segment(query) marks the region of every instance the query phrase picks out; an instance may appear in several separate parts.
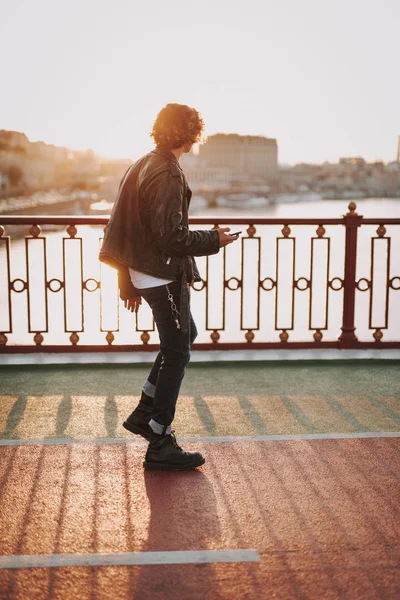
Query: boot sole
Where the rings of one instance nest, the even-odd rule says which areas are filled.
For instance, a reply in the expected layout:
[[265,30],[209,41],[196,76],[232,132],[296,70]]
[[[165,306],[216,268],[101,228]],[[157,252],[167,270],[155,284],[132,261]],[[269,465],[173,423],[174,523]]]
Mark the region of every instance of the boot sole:
[[128,421],[124,421],[126,422],[123,422],[123,427],[132,433],[136,434],[141,436],[148,441],[150,441],[150,433],[149,433],[140,427],[130,423]]
[[187,464],[183,465],[163,463],[150,462],[144,461],[143,465],[145,470],[152,470],[175,471],[186,471],[193,470],[200,466],[202,466],[205,462],[204,457],[201,463],[195,464]]

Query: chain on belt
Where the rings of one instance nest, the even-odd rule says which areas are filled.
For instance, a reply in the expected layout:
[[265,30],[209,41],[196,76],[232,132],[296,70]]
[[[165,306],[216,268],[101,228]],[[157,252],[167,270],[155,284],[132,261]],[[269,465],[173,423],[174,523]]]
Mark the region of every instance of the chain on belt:
[[171,310],[174,321],[177,329],[180,329],[181,327],[179,320],[180,314],[177,308],[172,294],[167,284],[166,286],[167,293],[168,295],[168,299],[171,305]]

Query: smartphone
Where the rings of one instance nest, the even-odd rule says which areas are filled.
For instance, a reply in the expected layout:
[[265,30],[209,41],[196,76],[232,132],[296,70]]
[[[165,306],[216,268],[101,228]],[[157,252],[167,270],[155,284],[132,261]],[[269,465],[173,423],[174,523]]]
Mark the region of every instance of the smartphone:
[[241,234],[242,232],[240,231],[238,232],[237,232],[229,234],[231,236],[237,236]]

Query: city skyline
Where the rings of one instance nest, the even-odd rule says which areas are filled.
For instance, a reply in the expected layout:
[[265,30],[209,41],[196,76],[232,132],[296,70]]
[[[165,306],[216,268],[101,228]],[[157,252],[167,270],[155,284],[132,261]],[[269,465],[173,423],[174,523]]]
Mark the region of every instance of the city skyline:
[[77,150],[91,148],[100,155],[112,158],[137,157],[153,148],[149,134],[154,118],[163,105],[172,101],[189,104],[200,110],[206,123],[206,136],[221,132],[270,137],[278,139],[280,164],[337,162],[341,156],[362,156],[368,161],[382,160],[386,163],[396,159],[396,140],[400,130],[400,82],[396,74],[397,33],[400,22],[400,7],[396,0],[338,1],[334,4],[308,0],[300,5],[294,0],[285,0],[278,5],[271,1],[249,0],[245,8],[222,1],[204,1],[200,8],[189,0],[138,6],[126,0],[97,3],[90,0],[83,5],[75,0],[66,5],[40,0],[33,5],[16,0],[3,4],[0,28],[0,52],[7,58],[2,67],[2,79],[8,83],[7,93],[0,96],[1,128],[25,132],[29,138]]
[[[120,156],[110,157],[96,152],[96,150],[90,147],[84,148],[73,148],[63,145],[59,146],[43,139],[37,140],[29,139],[25,132],[16,130],[8,130],[0,126],[0,131],[6,131],[26,136],[28,139],[29,144],[43,144],[51,148],[52,147],[67,150],[73,153],[83,153],[94,152],[99,159],[122,160],[137,160],[140,156]],[[350,157],[343,154],[339,156],[336,161],[331,161],[323,160],[319,162],[306,162],[302,161],[290,163],[282,163],[279,159],[279,140],[276,140],[278,147],[278,165],[283,167],[288,166],[294,166],[300,164],[305,164],[318,165],[339,163],[341,159],[349,158]],[[265,137],[265,139],[272,139],[266,136],[258,136],[247,134],[239,134],[236,132],[216,132],[215,134],[211,134],[207,137],[221,136],[219,135],[246,137]],[[400,143],[400,135],[396,137],[396,145],[393,157],[388,160],[382,162],[389,163],[399,161]],[[200,144],[196,144],[194,147],[194,152],[197,156],[199,153],[199,146],[207,142],[207,138]],[[350,158],[360,158],[372,163],[382,161],[379,158],[368,161],[365,157],[360,155],[360,156]],[[150,143],[151,147],[154,147],[154,143]]]

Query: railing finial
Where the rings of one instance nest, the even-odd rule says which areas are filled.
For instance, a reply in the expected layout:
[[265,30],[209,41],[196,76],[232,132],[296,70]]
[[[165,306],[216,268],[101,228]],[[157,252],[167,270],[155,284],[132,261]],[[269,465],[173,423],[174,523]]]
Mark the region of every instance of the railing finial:
[[70,237],[70,238],[74,238],[76,236],[77,232],[77,228],[72,224],[70,224],[66,229],[66,231]]
[[42,231],[40,226],[36,224],[35,224],[31,226],[29,230],[30,235],[34,238],[38,238],[40,235]]
[[41,346],[42,342],[43,344],[44,339],[43,335],[39,332],[37,332],[34,336],[34,338],[33,338],[36,345],[37,346]]
[[387,230],[383,224],[382,224],[380,225],[379,225],[376,231],[377,235],[381,238],[383,238],[385,235]]
[[148,331],[143,331],[141,335],[141,340],[143,344],[143,345],[147,345],[150,339],[150,335],[149,335]]
[[357,208],[357,206],[355,202],[350,202],[348,206],[349,212],[347,216],[357,216],[356,210]]

